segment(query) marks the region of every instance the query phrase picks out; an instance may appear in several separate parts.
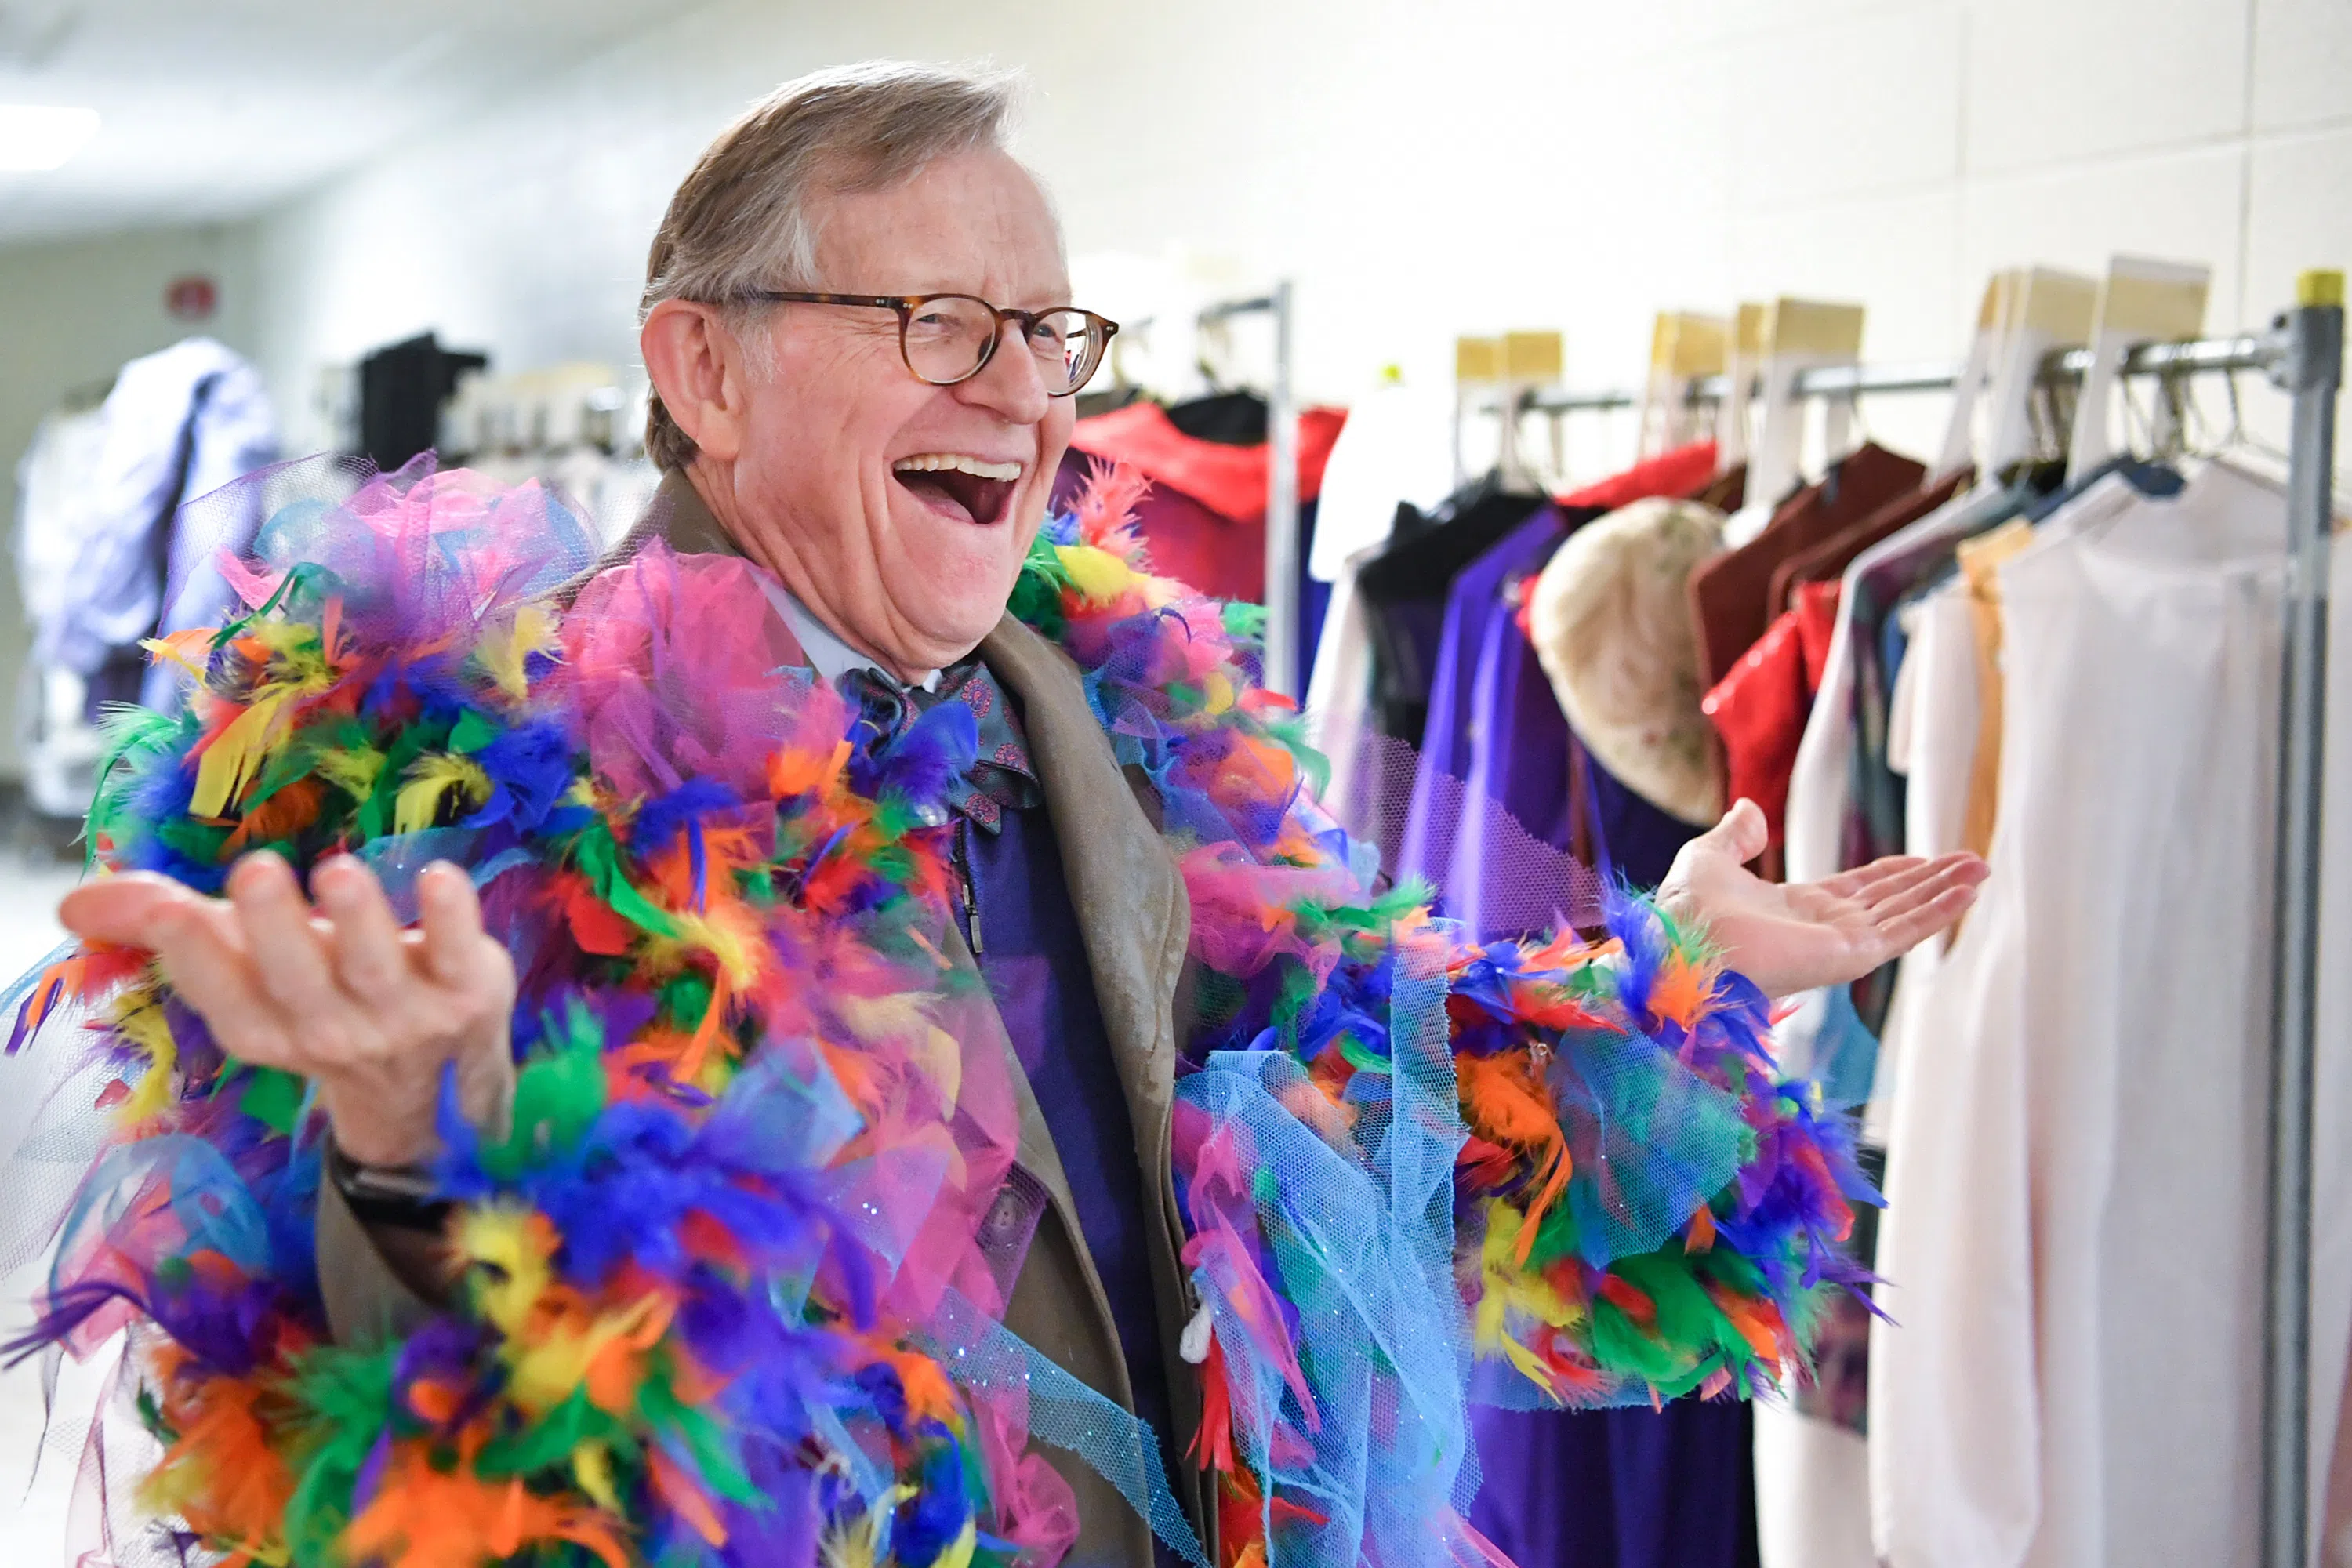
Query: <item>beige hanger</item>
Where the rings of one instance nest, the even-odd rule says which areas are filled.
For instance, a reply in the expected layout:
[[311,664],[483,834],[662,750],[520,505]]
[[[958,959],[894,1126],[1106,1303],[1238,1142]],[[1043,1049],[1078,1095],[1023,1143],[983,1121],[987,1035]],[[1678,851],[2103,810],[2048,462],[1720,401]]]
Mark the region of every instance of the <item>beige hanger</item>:
[[[1761,335],[1762,416],[1756,447],[1750,460],[1747,494],[1759,500],[1775,500],[1800,480],[1806,405],[1796,395],[1797,379],[1804,371],[1859,364],[1865,314],[1863,306],[1804,300],[1783,297],[1775,300],[1765,314]],[[1834,398],[1826,405],[1825,448],[1832,457],[1843,455],[1853,417],[1853,398]]]
[[[2114,258],[2098,292],[2089,340],[2091,357],[2074,414],[2068,450],[2067,479],[2077,481],[2113,454],[2111,413],[2124,363],[2132,351],[2145,343],[2196,339],[2203,330],[2211,268],[2204,265],[2120,256]],[[2168,387],[2158,399],[2151,430],[2153,448],[2160,454],[2177,445],[2181,434],[2177,389]]]

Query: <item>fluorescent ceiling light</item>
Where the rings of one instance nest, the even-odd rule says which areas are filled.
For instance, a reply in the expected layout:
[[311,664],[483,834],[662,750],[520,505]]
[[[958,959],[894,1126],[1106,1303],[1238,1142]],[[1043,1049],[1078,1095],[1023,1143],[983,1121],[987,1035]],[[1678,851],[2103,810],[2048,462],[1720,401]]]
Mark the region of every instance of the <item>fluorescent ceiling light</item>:
[[98,132],[101,121],[98,111],[89,108],[0,104],[0,172],[49,171],[61,166],[83,148]]

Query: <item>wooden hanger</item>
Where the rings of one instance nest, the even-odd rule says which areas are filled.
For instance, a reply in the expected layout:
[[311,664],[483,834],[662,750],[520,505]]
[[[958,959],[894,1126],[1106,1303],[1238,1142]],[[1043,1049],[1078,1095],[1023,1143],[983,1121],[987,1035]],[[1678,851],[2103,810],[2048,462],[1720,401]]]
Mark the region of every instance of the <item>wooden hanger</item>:
[[[1800,479],[1805,407],[1796,395],[1797,377],[1806,370],[1859,364],[1864,319],[1864,307],[1782,298],[1776,300],[1765,313],[1761,344],[1762,417],[1755,452],[1750,460],[1748,495],[1760,500],[1776,500]],[[1853,399],[1833,398],[1826,405],[1825,449],[1833,458],[1843,454],[1852,425]]]
[[2012,268],[1996,271],[1988,281],[1980,301],[1975,334],[1954,388],[1954,399],[1942,447],[1927,481],[1931,485],[1974,462],[1974,416],[1979,403],[1987,397],[2009,323],[2008,315],[2018,276]]
[[2037,455],[2034,417],[2042,363],[2052,352],[2081,346],[2088,341],[2099,289],[2095,279],[2037,266],[2013,275],[2007,323],[1990,399],[1990,428],[1982,473],[1996,474]]
[[1687,444],[1699,436],[1699,419],[1688,395],[1692,383],[1726,373],[1732,323],[1722,318],[1691,312],[1662,311],[1655,316],[1649,371],[1640,403],[1636,436],[1636,458],[1648,458]]
[[[2203,330],[2211,271],[2206,265],[2120,256],[2114,258],[2097,296],[2089,340],[2091,356],[2074,417],[2067,458],[2067,480],[2076,482],[2114,454],[2112,412],[2124,363],[2132,351],[2146,343],[2196,339]],[[2178,444],[2180,421],[2172,397],[2158,399],[2154,446],[2159,454]]]
[[[1744,301],[1736,307],[1725,357],[1726,395],[1717,411],[1717,471],[1725,474],[1748,460],[1750,447],[1749,416],[1750,387],[1760,363],[1766,305]],[[1746,492],[1751,496],[1760,496],[1751,479]]]

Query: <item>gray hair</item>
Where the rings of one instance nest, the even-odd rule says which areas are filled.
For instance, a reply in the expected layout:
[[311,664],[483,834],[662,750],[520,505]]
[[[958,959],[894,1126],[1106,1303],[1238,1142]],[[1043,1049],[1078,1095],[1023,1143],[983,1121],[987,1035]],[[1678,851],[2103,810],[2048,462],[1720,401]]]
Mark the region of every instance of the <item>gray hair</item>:
[[[675,194],[650,247],[639,320],[662,300],[682,299],[719,305],[741,321],[736,307],[747,289],[813,287],[817,235],[807,198],[815,190],[854,194],[885,189],[913,177],[938,157],[1003,145],[1015,102],[1018,77],[895,61],[871,61],[809,74],[783,85],[730,126],[708,147]],[[663,471],[682,470],[697,449],[655,395],[648,409],[646,448]]]

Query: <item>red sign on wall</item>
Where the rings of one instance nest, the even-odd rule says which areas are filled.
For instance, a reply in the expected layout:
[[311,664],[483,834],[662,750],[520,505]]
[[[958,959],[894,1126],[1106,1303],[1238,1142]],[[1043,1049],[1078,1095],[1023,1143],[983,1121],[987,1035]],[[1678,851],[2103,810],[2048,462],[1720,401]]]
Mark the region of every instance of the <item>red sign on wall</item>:
[[217,286],[211,278],[201,275],[187,275],[173,279],[167,286],[164,296],[167,310],[176,320],[190,321],[205,321],[214,314],[217,304]]

